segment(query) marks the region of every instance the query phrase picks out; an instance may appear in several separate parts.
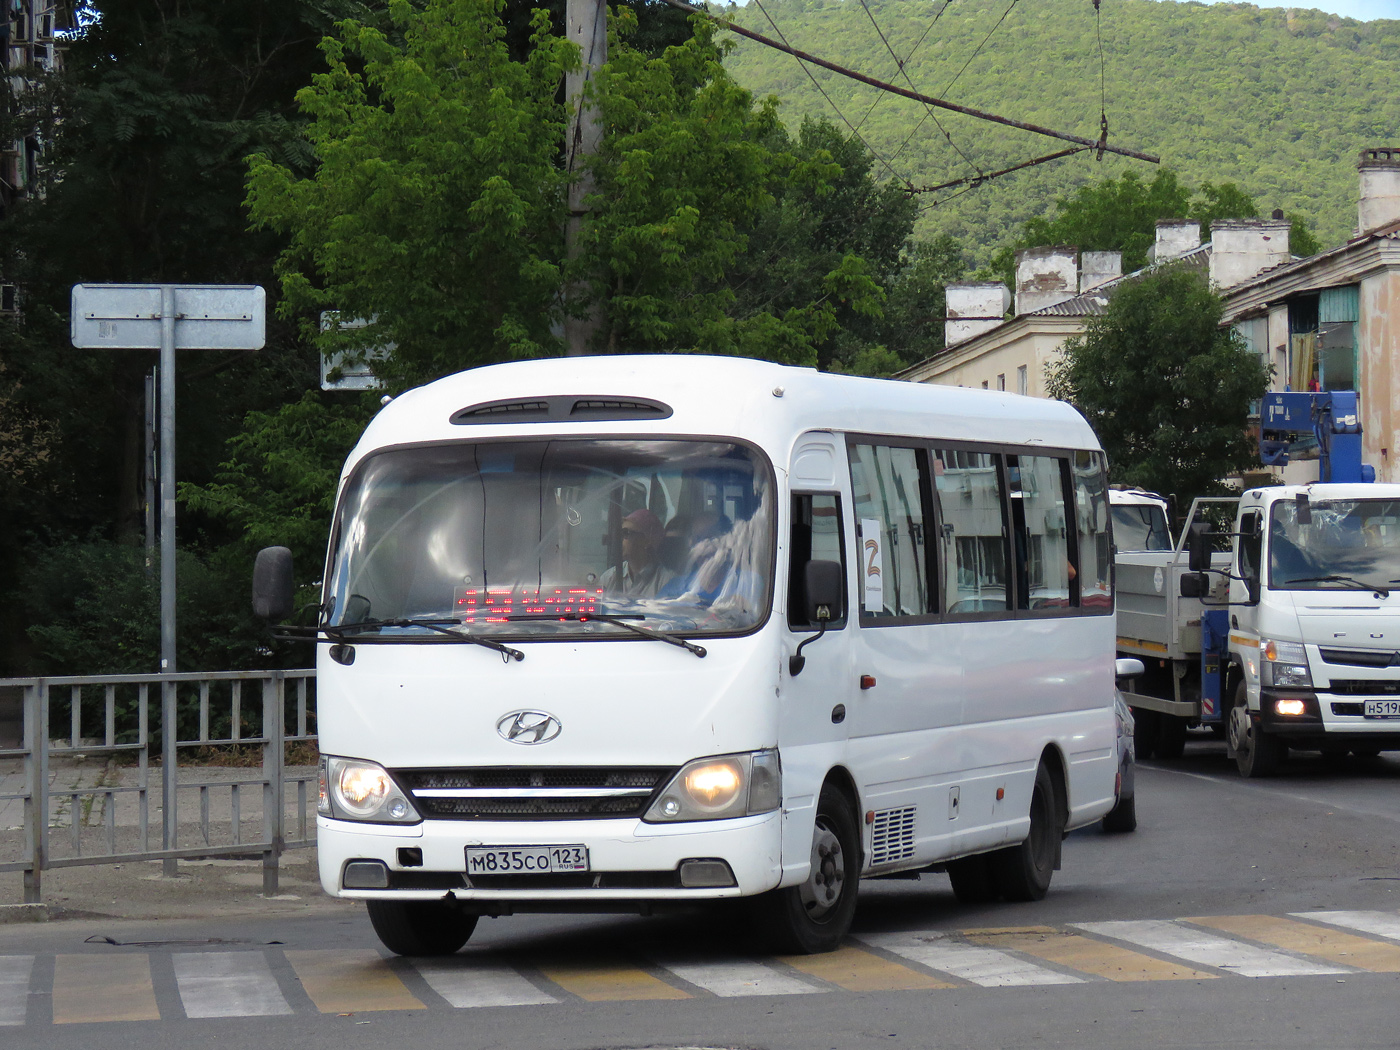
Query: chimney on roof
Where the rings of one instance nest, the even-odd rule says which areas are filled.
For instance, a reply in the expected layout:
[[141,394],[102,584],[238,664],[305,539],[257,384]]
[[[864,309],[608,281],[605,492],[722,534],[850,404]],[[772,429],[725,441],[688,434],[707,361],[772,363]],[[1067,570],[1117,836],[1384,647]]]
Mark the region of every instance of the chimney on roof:
[[1156,222],[1155,243],[1148,252],[1148,264],[1164,263],[1195,249],[1200,246],[1200,224],[1194,220],[1178,219],[1163,219]]
[[1212,239],[1209,272],[1211,285],[1218,290],[1227,289],[1251,279],[1266,269],[1289,261],[1289,234],[1291,224],[1286,220],[1251,220],[1217,220],[1211,224]]
[[1083,294],[1122,275],[1122,253],[1117,251],[1087,252],[1081,254],[1081,264],[1079,284],[1079,293]]
[[1078,281],[1077,248],[1073,246],[1045,246],[1021,250],[1015,256],[1016,291],[1015,296],[1015,315],[1019,316],[1063,302],[1078,295]]
[[1361,151],[1358,165],[1360,188],[1358,211],[1358,233],[1364,233],[1400,219],[1400,148],[1374,148]]
[[1005,284],[1000,282],[967,282],[947,285],[945,291],[946,306],[945,329],[945,347],[950,347],[991,330],[1002,324],[1012,301],[1011,295]]

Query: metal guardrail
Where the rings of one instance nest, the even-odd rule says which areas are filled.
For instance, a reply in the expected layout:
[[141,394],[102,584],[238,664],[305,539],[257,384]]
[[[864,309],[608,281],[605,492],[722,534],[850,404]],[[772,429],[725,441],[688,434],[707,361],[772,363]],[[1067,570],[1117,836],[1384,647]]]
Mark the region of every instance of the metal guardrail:
[[[278,859],[283,851],[315,845],[315,765],[288,766],[287,745],[314,745],[314,670],[293,670],[0,679],[0,690],[22,691],[22,732],[18,747],[0,746],[0,813],[21,814],[22,840],[0,835],[0,871],[24,871],[24,902],[41,903],[42,872],[62,867],[161,860],[166,874],[175,875],[179,858],[262,855],[263,894],[277,893]],[[207,765],[214,751],[248,765]]]

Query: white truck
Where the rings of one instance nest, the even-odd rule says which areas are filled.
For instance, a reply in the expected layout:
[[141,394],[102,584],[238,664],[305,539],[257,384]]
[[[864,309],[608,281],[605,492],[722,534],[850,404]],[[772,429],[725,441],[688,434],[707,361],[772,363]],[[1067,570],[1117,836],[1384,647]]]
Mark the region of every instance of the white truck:
[[1400,748],[1400,594],[1392,589],[1400,586],[1400,485],[1356,483],[1255,487],[1242,493],[1231,537],[1230,564],[1224,572],[1212,560],[1212,538],[1206,526],[1193,522],[1186,537],[1189,571],[1180,578],[1178,611],[1198,603],[1204,613],[1201,650],[1204,669],[1216,665],[1229,752],[1246,778],[1272,774],[1291,748],[1367,756]]

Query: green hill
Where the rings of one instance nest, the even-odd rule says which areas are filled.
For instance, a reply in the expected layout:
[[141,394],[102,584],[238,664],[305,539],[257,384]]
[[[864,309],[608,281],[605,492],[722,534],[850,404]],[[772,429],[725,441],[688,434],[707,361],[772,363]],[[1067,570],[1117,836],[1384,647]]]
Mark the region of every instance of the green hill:
[[[1365,147],[1400,145],[1400,20],[1360,22],[1312,10],[1134,0],[1103,0],[1099,19],[1110,142],[1159,156],[1189,184],[1235,182],[1256,199],[1263,215],[1277,207],[1306,217],[1325,247],[1350,237],[1356,221],[1357,153]],[[1093,139],[1098,136],[1101,92],[1099,38],[1091,0],[879,0],[766,0],[730,10],[740,25],[777,39],[764,10],[790,45],[880,79],[908,86],[879,33],[888,40],[914,87],[924,94]],[[831,101],[822,96],[794,57],[725,33],[738,44],[726,64],[739,82],[760,95],[775,94],[790,127],[809,114],[853,125],[889,166],[875,168],[922,186],[1009,166],[1068,146],[1056,140],[936,110],[942,133],[920,105],[816,67],[808,67]],[[989,247],[1005,242],[1026,218],[1045,214],[1058,196],[1132,166],[1150,180],[1157,167],[1107,154],[1102,161],[1080,154],[985,183],[977,189],[922,195],[921,235],[952,234],[982,262]]]

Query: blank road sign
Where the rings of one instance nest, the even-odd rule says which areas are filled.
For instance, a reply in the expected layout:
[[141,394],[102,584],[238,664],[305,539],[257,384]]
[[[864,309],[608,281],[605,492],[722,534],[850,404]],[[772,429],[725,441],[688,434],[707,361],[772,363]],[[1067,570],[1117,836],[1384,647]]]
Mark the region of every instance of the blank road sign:
[[[71,318],[72,343],[76,348],[161,349],[162,285],[95,284],[72,287]],[[175,342],[176,349],[261,349],[265,343],[266,295],[260,286],[174,286]]]

